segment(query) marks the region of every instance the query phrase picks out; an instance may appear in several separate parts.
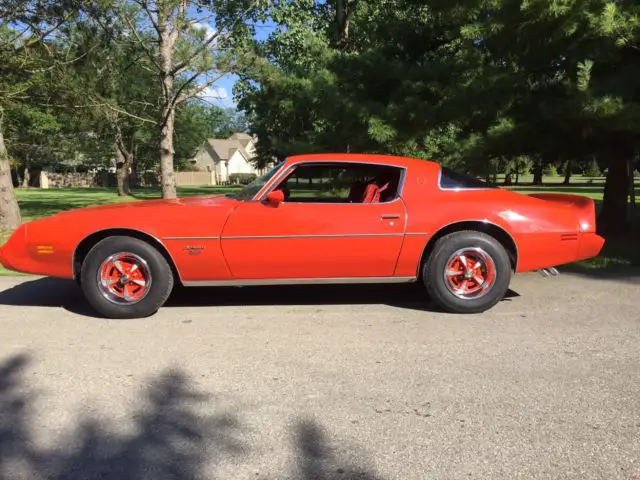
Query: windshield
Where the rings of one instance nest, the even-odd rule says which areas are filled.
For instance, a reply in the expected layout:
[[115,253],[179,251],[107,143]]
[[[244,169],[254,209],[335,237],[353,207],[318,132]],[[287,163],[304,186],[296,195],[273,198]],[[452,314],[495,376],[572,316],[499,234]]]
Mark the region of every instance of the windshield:
[[282,162],[277,164],[265,174],[257,178],[253,181],[247,185],[241,190],[233,194],[228,195],[238,200],[248,200],[254,197],[267,182],[281,169],[285,162]]

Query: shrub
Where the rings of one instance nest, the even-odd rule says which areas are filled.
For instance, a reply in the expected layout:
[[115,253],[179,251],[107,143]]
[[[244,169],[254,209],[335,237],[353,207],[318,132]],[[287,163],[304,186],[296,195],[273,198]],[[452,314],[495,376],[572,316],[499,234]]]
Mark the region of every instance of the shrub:
[[229,175],[229,183],[234,184],[245,185],[250,183],[258,177],[255,173],[233,173]]
[[602,175],[602,173],[596,160],[592,159],[591,161],[586,164],[583,170],[583,176],[588,177],[598,177]]
[[546,176],[557,176],[558,172],[555,166],[551,164],[549,164],[544,167],[543,171],[543,175]]

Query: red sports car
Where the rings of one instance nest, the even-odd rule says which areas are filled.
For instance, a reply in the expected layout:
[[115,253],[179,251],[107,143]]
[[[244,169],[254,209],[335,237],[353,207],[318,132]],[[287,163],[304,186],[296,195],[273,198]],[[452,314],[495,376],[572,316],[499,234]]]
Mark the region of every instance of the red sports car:
[[595,233],[595,208],[593,200],[576,195],[550,194],[524,195],[504,190],[452,171],[433,162],[401,157],[357,154],[291,156],[237,193],[166,200],[154,200],[99,206],[68,211],[22,225],[0,250],[0,260],[5,267],[18,271],[78,280],[90,304],[104,316],[115,318],[143,317],[154,313],[164,304],[176,283],[186,286],[231,286],[318,283],[378,283],[423,282],[431,299],[448,312],[477,313],[494,306],[507,292],[512,273],[540,270],[598,255],[605,240]]

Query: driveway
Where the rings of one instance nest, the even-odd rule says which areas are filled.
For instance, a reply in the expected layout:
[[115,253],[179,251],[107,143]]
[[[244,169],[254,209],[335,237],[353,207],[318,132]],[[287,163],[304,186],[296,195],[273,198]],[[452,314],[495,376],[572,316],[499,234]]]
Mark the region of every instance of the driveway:
[[95,479],[394,479],[640,479],[640,284],[638,277],[603,278],[569,275],[545,279],[534,273],[514,277],[510,296],[485,315],[461,316],[434,312],[418,286],[296,287],[191,290],[176,292],[169,305],[149,319],[120,321],[106,320],[93,316],[74,283],[33,277],[0,277],[0,478]]

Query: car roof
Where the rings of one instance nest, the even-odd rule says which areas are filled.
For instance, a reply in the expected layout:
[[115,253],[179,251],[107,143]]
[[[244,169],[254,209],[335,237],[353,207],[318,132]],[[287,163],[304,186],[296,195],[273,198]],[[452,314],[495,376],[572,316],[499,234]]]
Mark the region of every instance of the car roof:
[[358,162],[382,164],[406,167],[412,165],[434,171],[440,170],[440,164],[430,160],[424,160],[415,158],[398,156],[377,154],[333,153],[327,153],[325,154],[311,154],[288,156],[287,161],[291,163],[297,163],[310,161],[333,162],[341,161],[342,162]]

